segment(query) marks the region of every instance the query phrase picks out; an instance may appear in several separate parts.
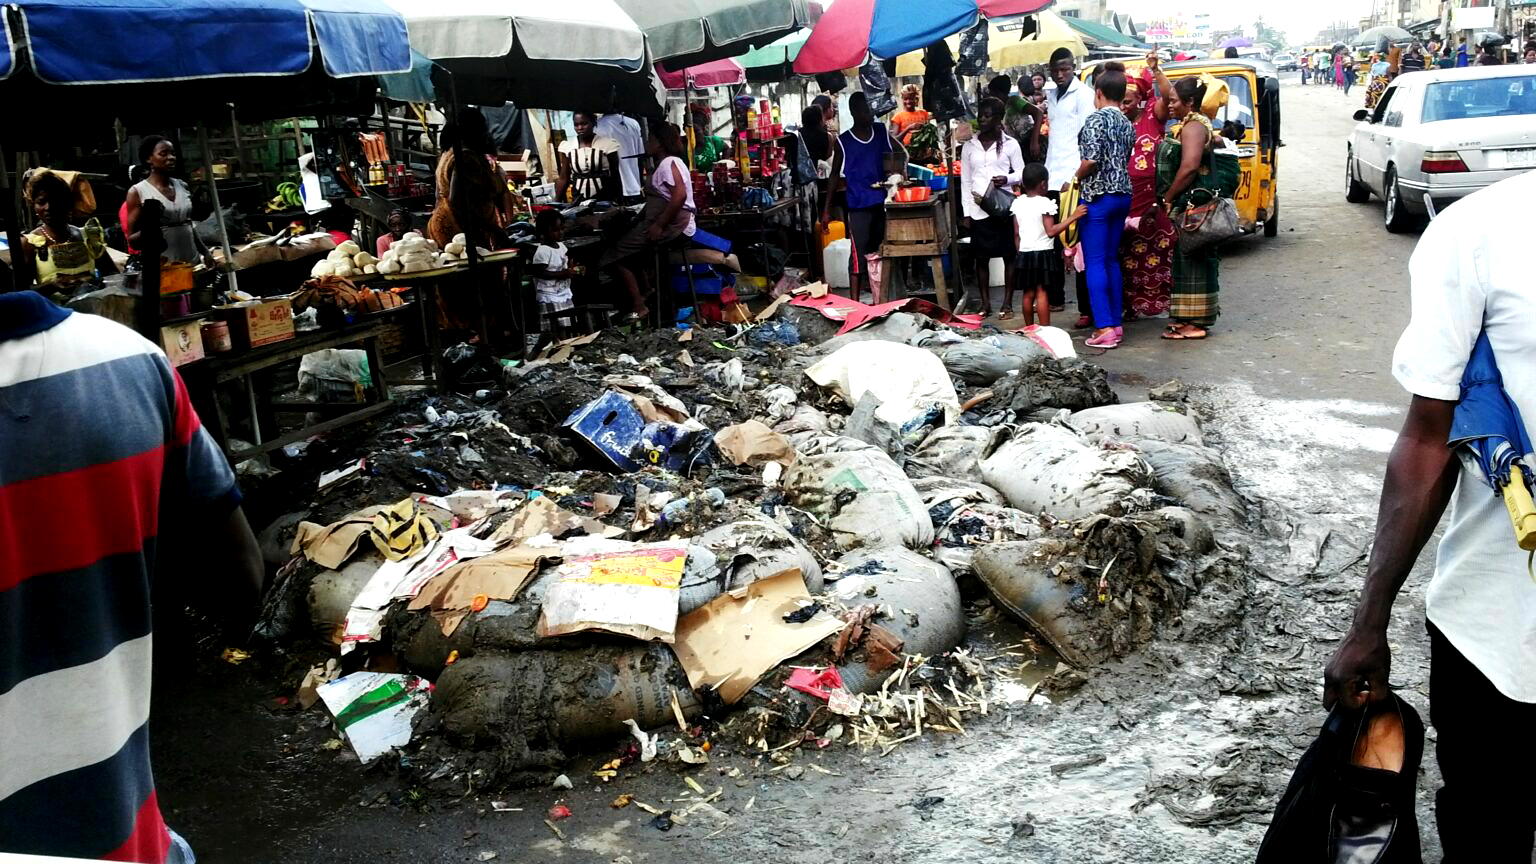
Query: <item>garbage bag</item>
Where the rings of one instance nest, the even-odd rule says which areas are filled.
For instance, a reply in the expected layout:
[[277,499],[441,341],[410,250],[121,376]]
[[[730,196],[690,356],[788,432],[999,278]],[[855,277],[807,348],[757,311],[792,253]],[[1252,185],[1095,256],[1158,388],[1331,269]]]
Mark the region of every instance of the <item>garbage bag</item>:
[[887,73],[879,60],[870,56],[860,68],[859,74],[861,91],[865,94],[872,114],[877,118],[895,111],[896,102]]
[[901,469],[884,453],[860,441],[843,437],[824,437],[808,442],[782,482],[789,502],[824,519],[840,548],[906,545],[913,548],[927,548],[933,541],[933,525],[919,495]]
[[[875,622],[903,640],[902,653],[933,657],[954,649],[965,636],[966,624],[959,591],[951,574],[944,566],[908,549],[897,546],[878,546],[841,556],[836,562],[840,578],[827,593],[849,607],[872,603],[889,608],[895,614],[881,617]],[[894,669],[872,673],[856,662],[847,662],[839,668],[845,685],[852,692],[869,692],[877,688]]]
[[[705,604],[721,593],[737,590],[761,579],[770,577],[789,569],[799,569],[810,593],[819,594],[823,587],[823,573],[814,555],[781,525],[767,518],[750,518],[720,526],[694,538],[692,542],[707,549],[715,562],[706,580],[698,578],[685,572],[680,594],[680,613],[684,614]],[[690,563],[695,556],[690,551]]]
[[850,344],[868,341],[888,341],[909,344],[916,344],[913,340],[923,333],[932,332],[933,321],[925,316],[902,312],[895,312],[883,319],[844,334],[837,335],[824,341],[819,347],[822,354],[830,354]]
[[342,402],[363,401],[364,396],[372,387],[370,371],[366,351],[361,349],[322,349],[307,354],[301,359],[298,371],[298,391],[300,396],[323,402]]
[[1130,442],[1138,451],[1151,469],[1153,489],[1179,501],[1191,510],[1214,523],[1230,525],[1241,524],[1245,518],[1245,507],[1233,487],[1231,477],[1221,457],[1212,449],[1193,443],[1175,443],[1154,439],[1137,439]]
[[1152,402],[1139,402],[1096,407],[1073,412],[1068,420],[1069,425],[1091,442],[1120,441],[1131,439],[1155,439],[1175,443],[1203,444],[1199,425],[1196,420],[1166,403]]
[[1075,520],[1098,514],[1121,515],[1132,491],[1147,484],[1149,469],[1136,453],[1125,451],[1106,451],[1088,445],[1072,430],[1054,425],[1034,423],[1025,425],[981,464],[984,481],[999,490],[1012,506],[1033,514],[1045,514],[1061,520]]
[[1201,536],[1184,537],[1191,527],[1185,513],[1158,511],[1137,514],[1134,518],[1100,517],[1031,540],[994,543],[976,548],[971,565],[996,604],[1028,625],[1072,665],[1085,667],[1126,655],[1152,639],[1161,624],[1178,620],[1198,584],[1192,573]]
[[847,79],[841,70],[836,70],[829,72],[815,74],[814,78],[820,91],[826,94],[835,95],[847,87]]
[[989,50],[988,23],[985,18],[979,18],[974,25],[961,33],[959,56],[955,71],[959,76],[973,77],[983,75],[989,67]]
[[960,414],[958,396],[942,362],[931,352],[908,345],[882,341],[870,341],[846,345],[807,369],[805,374],[816,384],[830,389],[851,406],[856,405],[866,392],[873,394],[883,402],[877,412],[878,417],[899,427],[924,414],[932,405],[941,405],[948,420],[952,423]]
[[982,341],[966,340],[937,348],[936,353],[940,356],[945,367],[952,375],[971,385],[980,386],[990,385],[1011,371],[1019,369],[1024,363],[1023,358],[1005,352],[1001,349]]
[[910,478],[939,476],[960,478],[982,482],[981,462],[989,455],[998,438],[998,430],[992,427],[951,425],[938,428],[930,434],[908,455],[904,468]]
[[954,509],[943,524],[936,523],[937,544],[933,552],[934,558],[958,575],[972,572],[972,560],[975,553],[981,547],[996,543],[1036,539],[1046,532],[1039,518],[1009,507],[985,503],[966,503]]
[[674,722],[670,699],[675,692],[685,716],[697,716],[701,707],[670,647],[662,645],[586,643],[570,650],[493,651],[466,656],[445,668],[436,680],[430,711],[450,741],[476,749],[495,748],[501,768],[553,767],[563,761],[562,744],[612,737],[627,731],[624,720],[633,718],[643,729]]
[[1054,356],[1052,352],[1043,345],[1032,339],[1013,333],[996,333],[983,338],[982,342],[993,346],[1011,356],[1018,358],[1021,366],[1037,358]]
[[1416,782],[1423,753],[1424,727],[1414,707],[1393,693],[1389,698],[1355,711],[1336,706],[1301,759],[1280,801],[1259,850],[1256,864],[1291,864],[1295,862],[1370,862],[1376,864],[1418,864],[1422,859],[1415,804]]

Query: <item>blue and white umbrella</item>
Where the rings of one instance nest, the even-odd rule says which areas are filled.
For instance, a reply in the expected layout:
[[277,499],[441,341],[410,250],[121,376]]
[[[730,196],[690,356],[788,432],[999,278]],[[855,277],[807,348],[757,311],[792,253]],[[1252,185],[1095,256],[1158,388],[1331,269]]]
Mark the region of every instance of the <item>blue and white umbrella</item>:
[[326,74],[335,78],[408,72],[411,65],[407,28],[403,17],[381,0],[111,0],[13,0],[5,4],[4,54],[0,59],[0,80],[26,70],[46,84],[93,85],[171,82],[233,77],[301,75],[310,69],[317,49]]

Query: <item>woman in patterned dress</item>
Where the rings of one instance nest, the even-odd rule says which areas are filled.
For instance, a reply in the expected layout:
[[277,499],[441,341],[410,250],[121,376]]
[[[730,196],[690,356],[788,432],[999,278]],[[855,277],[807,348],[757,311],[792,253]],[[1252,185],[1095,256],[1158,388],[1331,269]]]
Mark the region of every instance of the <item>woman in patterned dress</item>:
[[1167,95],[1171,85],[1161,69],[1158,55],[1152,51],[1147,58],[1147,66],[1142,75],[1130,80],[1123,109],[1137,132],[1128,167],[1132,182],[1132,201],[1128,226],[1121,248],[1121,263],[1124,276],[1125,306],[1129,317],[1153,318],[1165,316],[1169,308],[1169,293],[1172,280],[1172,256],[1177,240],[1176,232],[1166,212],[1156,206],[1156,155],[1168,116]]

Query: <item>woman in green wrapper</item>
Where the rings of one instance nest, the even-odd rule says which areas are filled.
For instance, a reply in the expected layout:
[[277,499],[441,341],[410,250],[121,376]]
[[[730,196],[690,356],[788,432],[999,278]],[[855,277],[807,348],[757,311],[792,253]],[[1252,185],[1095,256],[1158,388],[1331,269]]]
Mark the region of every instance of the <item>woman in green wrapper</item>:
[[[1201,112],[1207,88],[1198,78],[1186,77],[1175,82],[1168,100],[1169,114],[1176,122],[1158,152],[1158,175],[1160,187],[1169,178],[1158,199],[1158,206],[1166,210],[1178,210],[1188,205],[1189,192],[1197,188],[1215,189],[1211,178],[1215,135],[1210,119]],[[1205,338],[1219,315],[1219,244],[1212,243],[1190,254],[1176,248],[1172,265],[1173,283],[1170,290],[1170,323],[1161,338],[1171,340],[1199,340]]]

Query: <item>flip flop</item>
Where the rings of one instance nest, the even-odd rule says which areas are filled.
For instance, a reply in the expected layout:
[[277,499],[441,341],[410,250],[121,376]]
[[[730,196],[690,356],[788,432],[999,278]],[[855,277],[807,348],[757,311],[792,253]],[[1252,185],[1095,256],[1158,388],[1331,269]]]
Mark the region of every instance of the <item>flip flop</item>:
[[998,320],[1011,320],[1014,316],[1013,310],[1009,307],[1004,307],[999,310],[997,316]]
[[1207,338],[1208,332],[1201,328],[1194,328],[1199,330],[1199,335],[1191,335],[1183,331],[1176,325],[1170,325],[1161,335],[1161,339],[1173,341],[1198,341]]

